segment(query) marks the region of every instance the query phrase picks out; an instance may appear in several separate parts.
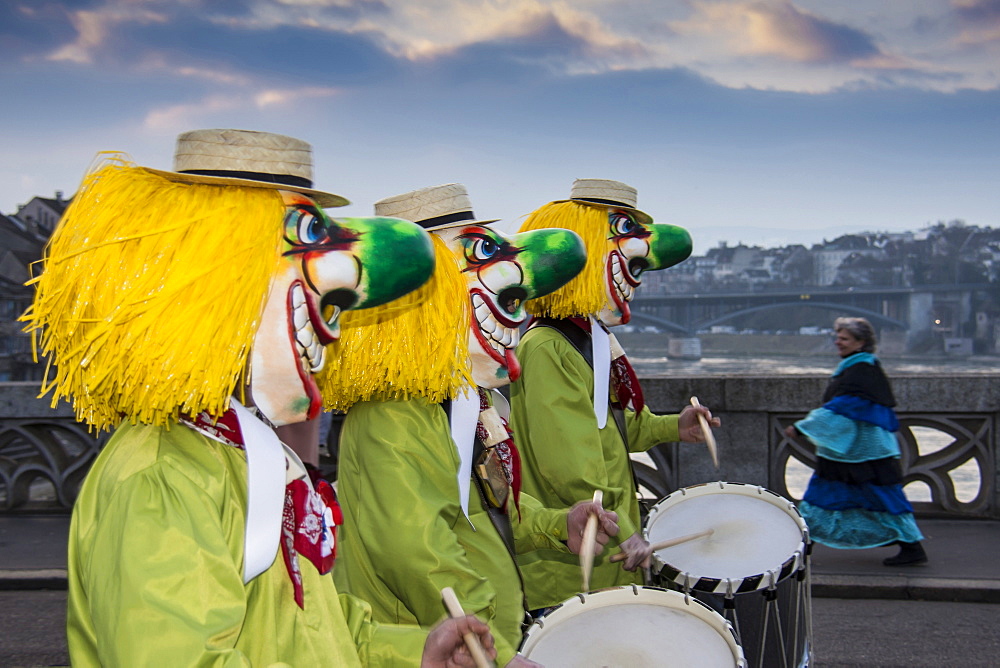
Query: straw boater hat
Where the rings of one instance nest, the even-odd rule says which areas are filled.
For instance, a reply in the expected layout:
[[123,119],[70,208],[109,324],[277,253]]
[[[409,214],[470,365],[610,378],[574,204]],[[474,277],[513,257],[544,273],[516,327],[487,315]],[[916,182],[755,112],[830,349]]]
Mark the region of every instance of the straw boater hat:
[[472,205],[465,186],[457,183],[450,183],[421,189],[394,196],[377,201],[374,206],[376,216],[396,217],[416,223],[429,231],[474,224],[485,225],[500,219],[477,220],[472,209]]
[[633,212],[645,223],[653,223],[653,217],[637,208],[637,189],[619,181],[600,179],[575,179],[569,200],[558,200],[559,202],[572,201],[591,206],[611,206],[628,210]]
[[149,170],[173,181],[214,185],[230,185],[279,189],[301,193],[313,198],[321,207],[337,207],[346,205],[350,202],[341,196],[312,189],[312,149],[309,143],[288,136],[264,132],[230,129],[206,129],[187,132],[178,136],[174,160],[174,171]]

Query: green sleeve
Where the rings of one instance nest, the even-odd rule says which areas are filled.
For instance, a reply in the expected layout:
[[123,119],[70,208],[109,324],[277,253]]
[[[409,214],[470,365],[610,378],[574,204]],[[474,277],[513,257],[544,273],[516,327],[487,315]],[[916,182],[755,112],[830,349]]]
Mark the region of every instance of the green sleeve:
[[[521,448],[523,457],[534,471],[544,472],[543,486],[548,490],[547,499],[557,498],[564,509],[579,501],[592,499],[595,490],[602,490],[604,508],[617,512],[620,530],[618,540],[626,538],[639,530],[630,517],[630,497],[634,495],[631,474],[617,475],[609,470],[606,457],[627,458],[611,414],[604,430],[599,429],[593,407],[593,371],[581,355],[558,333],[539,328],[530,347],[519,348],[523,371],[522,377],[512,390],[513,433],[518,442],[530,441],[530,447]],[[622,469],[628,471],[629,464]]]
[[511,521],[515,542],[515,550],[519,555],[538,549],[553,549],[569,552],[565,542],[567,538],[567,517],[569,512],[567,508],[559,509],[546,508],[536,499],[523,491],[520,495],[520,515],[511,502],[508,503],[508,515]]
[[[358,461],[355,482],[358,521],[351,539],[365,546],[372,563],[378,564],[378,576],[391,592],[424,627],[443,619],[445,611],[440,592],[446,585],[453,588],[464,609],[493,626],[497,596],[494,586],[472,566],[454,531],[458,523],[469,522],[460,508],[457,480],[458,459],[445,412],[436,405],[416,399],[407,401],[365,402],[350,409],[342,438],[353,441],[353,456]],[[513,657],[516,649],[507,645],[501,634],[493,632],[501,666]]]
[[348,594],[339,594],[339,600],[348,629],[358,649],[358,653],[363,665],[381,668],[412,668],[419,667],[428,631],[416,626],[379,624],[371,620],[371,608],[367,603],[356,597]]
[[[168,656],[172,665],[229,667],[251,665],[248,659],[235,648],[246,614],[247,600],[241,575],[243,563],[235,563],[221,520],[223,512],[206,492],[185,475],[163,464],[129,477],[109,499],[81,567],[90,591],[102,592],[100,598],[77,604],[88,605],[93,624],[93,642],[104,664],[122,666],[159,665]],[[70,644],[84,640],[70,637]]]
[[631,410],[625,410],[625,419],[629,442],[629,451],[634,452],[644,452],[660,443],[669,442],[675,442],[679,440],[678,415],[657,415],[652,413],[647,405],[638,413]]

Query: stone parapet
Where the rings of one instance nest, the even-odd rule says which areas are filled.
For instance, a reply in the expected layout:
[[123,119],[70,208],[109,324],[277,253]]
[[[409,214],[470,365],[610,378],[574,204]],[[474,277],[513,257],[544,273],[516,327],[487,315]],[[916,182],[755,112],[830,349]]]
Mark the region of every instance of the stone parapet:
[[[650,503],[677,488],[717,480],[758,484],[794,500],[815,459],[808,443],[786,438],[783,429],[819,405],[827,376],[800,376],[660,377],[642,379],[646,402],[655,413],[676,413],[695,396],[724,421],[716,433],[720,456],[720,469],[714,468],[703,444],[664,444],[638,459],[637,476]],[[997,471],[997,421],[1000,411],[1000,371],[995,375],[950,375],[900,376],[892,379],[902,427],[899,435],[905,480],[924,490],[923,498],[913,503],[920,516],[1000,519]],[[69,509],[76,494],[76,488],[107,434],[97,438],[74,420],[71,407],[64,401],[53,408],[49,398],[38,398],[38,382],[0,383],[0,512],[30,509]],[[329,442],[335,457],[336,437]]]

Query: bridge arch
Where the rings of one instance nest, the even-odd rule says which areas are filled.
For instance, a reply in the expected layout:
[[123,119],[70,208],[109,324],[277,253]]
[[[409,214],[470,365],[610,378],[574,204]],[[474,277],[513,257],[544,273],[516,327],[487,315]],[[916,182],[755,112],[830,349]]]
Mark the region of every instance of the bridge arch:
[[672,332],[680,334],[689,337],[695,336],[693,331],[682,325],[666,319],[640,312],[636,310],[632,310],[631,315],[631,324],[635,324],[636,319],[658,326],[662,327]]
[[767,311],[788,308],[793,306],[797,308],[806,307],[837,311],[846,315],[863,317],[869,320],[873,325],[894,327],[906,331],[910,328],[907,323],[885,316],[880,313],[859,307],[831,302],[819,302],[809,301],[808,303],[798,302],[787,302],[750,307],[727,313],[718,317],[696,323],[692,328],[696,331],[706,329],[745,315]]

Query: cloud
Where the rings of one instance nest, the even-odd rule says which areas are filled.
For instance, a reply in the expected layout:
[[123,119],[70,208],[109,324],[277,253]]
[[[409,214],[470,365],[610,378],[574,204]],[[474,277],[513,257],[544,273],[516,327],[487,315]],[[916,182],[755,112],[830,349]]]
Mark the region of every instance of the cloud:
[[50,2],[0,2],[0,69],[8,69],[21,63],[33,60],[74,39],[76,32],[70,20],[69,12],[59,4]]
[[693,33],[706,37],[724,37],[735,52],[741,55],[768,56],[792,62],[816,64],[845,63],[861,59],[869,59],[881,55],[873,38],[861,30],[831,21],[799,9],[790,2],[695,2],[696,14],[689,19],[673,23],[672,27],[683,35]]
[[105,46],[114,28],[120,24],[129,23],[147,24],[152,23],[165,23],[169,20],[166,15],[148,10],[129,3],[118,5],[109,5],[95,10],[78,10],[70,14],[70,20],[77,33],[76,39],[52,52],[47,58],[56,61],[68,61],[84,64],[93,63],[96,53]]
[[[277,90],[307,86],[361,89],[405,84],[418,78],[459,87],[473,83],[515,84],[602,73],[684,68],[724,86],[825,93],[842,88],[914,86],[951,92],[962,87],[992,89],[1000,85],[995,59],[982,57],[1000,40],[997,22],[1000,0],[930,0],[918,11],[901,9],[896,0],[869,0],[863,9],[851,4],[800,0],[831,14],[809,11],[788,0],[690,0],[681,4],[648,0],[625,3],[610,0],[250,0],[96,0],[90,4],[44,2],[45,19],[25,0],[19,11],[0,9],[0,19],[15,15],[25,28],[27,14],[52,27],[43,41],[51,61],[107,73],[149,73],[214,86]],[[0,27],[0,48],[18,37]]]
[[197,102],[173,105],[150,110],[143,121],[143,126],[147,129],[158,132],[172,131],[179,132],[186,128],[201,126],[200,119],[214,113],[231,111],[243,108],[247,100],[239,97],[226,95],[211,95]]
[[954,11],[962,20],[970,22],[987,22],[995,25],[1000,23],[1000,0],[953,0]]
[[613,28],[592,15],[572,8],[562,3],[549,4],[533,0],[516,0],[505,3],[449,3],[451,17],[445,22],[418,10],[418,3],[411,3],[401,10],[394,25],[383,27],[371,25],[371,30],[384,29],[391,51],[411,60],[423,60],[447,56],[469,46],[515,44],[538,53],[545,37],[555,40],[546,51],[551,52],[570,46],[569,56],[574,52],[596,58],[642,55],[646,51],[636,39],[618,36]]
[[961,27],[957,40],[960,45],[967,46],[1000,46],[1000,0],[953,0],[954,13]]
[[433,72],[436,77],[444,78],[458,85],[480,83],[488,86],[537,85],[554,78],[611,71],[622,65],[625,70],[638,58],[650,58],[649,52],[638,42],[624,40],[592,39],[579,29],[572,30],[553,14],[538,14],[506,33],[415,60],[412,65],[421,72]]
[[307,99],[324,98],[333,96],[339,93],[338,89],[330,87],[303,87],[304,88],[278,90],[274,89],[264,90],[254,95],[254,102],[260,108],[275,106],[291,105]]
[[176,131],[203,124],[215,115],[246,111],[254,108],[262,110],[270,108],[293,107],[305,101],[332,97],[340,92],[337,88],[317,86],[304,87],[277,89],[263,89],[256,91],[247,91],[241,94],[212,94],[193,102],[163,106],[148,110],[142,123],[143,127],[157,132]]

